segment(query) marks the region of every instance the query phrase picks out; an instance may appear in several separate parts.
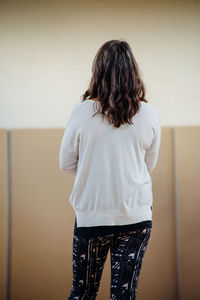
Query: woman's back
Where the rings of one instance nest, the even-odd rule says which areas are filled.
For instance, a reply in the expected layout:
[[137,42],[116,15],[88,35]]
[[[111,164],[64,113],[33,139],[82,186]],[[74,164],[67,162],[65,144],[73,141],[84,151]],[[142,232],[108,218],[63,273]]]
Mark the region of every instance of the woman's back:
[[152,219],[152,205],[153,201],[152,184],[150,174],[157,162],[161,136],[160,117],[158,109],[149,103],[141,101],[139,110],[132,118],[133,124],[124,124],[117,128],[108,123],[105,117],[103,120],[99,114],[92,116],[95,112],[95,105],[99,105],[99,101],[87,100],[75,104],[71,114],[61,143],[60,154],[60,168],[64,171],[71,173],[76,176],[72,192],[70,196],[70,201],[75,211],[77,219],[77,227],[84,227],[110,225],[123,225],[136,223]]

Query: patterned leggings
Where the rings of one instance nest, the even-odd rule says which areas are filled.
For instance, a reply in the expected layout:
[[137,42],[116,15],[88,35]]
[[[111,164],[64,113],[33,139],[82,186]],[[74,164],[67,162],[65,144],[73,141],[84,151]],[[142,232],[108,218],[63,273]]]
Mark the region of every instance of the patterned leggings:
[[138,229],[126,232],[108,234],[104,236],[88,237],[84,237],[74,234],[73,241],[73,283],[70,295],[67,300],[75,299],[78,300],[91,300],[96,299],[103,269],[109,249],[110,249],[111,273],[110,300],[135,300],[139,276],[145,251],[147,247],[152,228],[146,228],[144,229]]

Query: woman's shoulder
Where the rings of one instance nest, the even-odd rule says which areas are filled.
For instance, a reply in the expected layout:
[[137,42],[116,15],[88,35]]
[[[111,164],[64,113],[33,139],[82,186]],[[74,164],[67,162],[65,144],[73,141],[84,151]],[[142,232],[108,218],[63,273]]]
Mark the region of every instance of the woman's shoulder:
[[153,106],[155,105],[149,102],[141,101],[141,103],[140,101],[141,105],[144,109],[148,109],[154,111],[158,111],[158,108],[155,106]]
[[152,104],[153,103],[141,101],[141,109],[145,115],[149,115],[147,116],[155,118],[156,117],[160,118],[160,112],[158,108]]
[[79,101],[73,104],[71,111],[71,114],[73,114],[78,111],[80,110],[80,108],[84,107],[86,105],[87,101],[81,101],[83,100]]

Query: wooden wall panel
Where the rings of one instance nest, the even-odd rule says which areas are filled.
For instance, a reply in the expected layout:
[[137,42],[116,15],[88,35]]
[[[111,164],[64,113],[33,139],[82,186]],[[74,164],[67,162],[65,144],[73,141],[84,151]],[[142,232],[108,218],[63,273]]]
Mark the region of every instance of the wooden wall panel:
[[[11,300],[35,299],[39,300],[47,299],[64,299],[71,289],[72,279],[72,235],[74,220],[74,212],[69,203],[69,197],[75,178],[69,174],[60,172],[58,164],[58,156],[63,130],[12,130],[12,150],[12,248],[11,259],[12,265],[11,288]],[[174,250],[175,244],[173,206],[173,147],[172,128],[163,129],[159,162],[152,175],[154,199],[153,212],[153,229],[151,239],[145,257],[138,288],[138,299],[145,299],[148,294],[148,299],[175,299],[175,263]],[[104,269],[97,299],[109,299],[110,287],[110,253],[109,251]]]
[[[59,170],[58,158],[60,145],[64,130],[55,129],[29,130],[11,130],[11,173],[12,203],[11,217],[12,221],[11,236],[11,300],[47,299],[66,299],[71,289],[72,281],[72,243],[74,220],[74,212],[69,202],[69,198],[74,182],[74,177]],[[153,229],[142,267],[139,281],[137,298],[153,300],[177,299],[176,276],[176,259],[174,197],[174,159],[173,128],[162,128],[162,134],[161,145],[158,163],[152,175],[154,201],[153,206]],[[199,180],[199,128],[176,128],[177,148],[176,147],[178,187],[180,250],[181,274],[181,300],[189,299],[196,300],[199,296],[198,286],[199,270],[198,257],[200,241],[198,233],[199,225],[199,220],[198,216],[199,208],[198,184]],[[110,289],[110,251],[104,268],[97,300],[109,299]],[[1,152],[0,156],[6,161],[6,155]],[[4,190],[6,192],[6,182],[3,182]]]
[[177,155],[177,167],[178,189],[178,198],[179,222],[178,221],[179,230],[180,266],[181,300],[195,300],[200,299],[199,281],[200,275],[200,264],[199,260],[200,248],[200,236],[199,232],[200,226],[200,194],[199,190],[200,180],[200,160],[199,156],[200,150],[200,126],[196,127],[176,127]]
[[12,130],[11,142],[12,156],[12,231],[11,240],[12,244],[11,261],[11,300],[42,300],[46,299],[51,300],[61,300],[65,299],[69,291],[72,280],[71,272],[72,268],[72,255],[71,251],[72,239],[72,229],[74,217],[73,211],[68,201],[69,195],[72,188],[73,180],[73,176],[60,173],[58,162],[58,153],[61,139],[63,134],[63,130],[36,130]]
[[9,231],[8,224],[8,155],[7,130],[5,129],[0,129],[0,185],[0,299],[2,300],[6,300],[7,282],[7,272],[8,240],[8,229]]

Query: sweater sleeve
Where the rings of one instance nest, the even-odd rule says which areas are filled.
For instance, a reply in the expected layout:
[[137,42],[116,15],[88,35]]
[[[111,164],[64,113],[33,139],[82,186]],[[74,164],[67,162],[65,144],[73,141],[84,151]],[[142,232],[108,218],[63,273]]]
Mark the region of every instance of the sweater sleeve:
[[153,126],[154,136],[152,142],[150,146],[146,151],[145,156],[145,160],[147,167],[148,171],[151,172],[155,167],[157,163],[159,154],[159,150],[161,141],[161,129],[160,118],[160,114],[158,110],[156,116],[154,120]]
[[79,133],[78,129],[77,118],[75,118],[75,107],[74,107],[71,113],[65,129],[60,148],[59,157],[59,166],[60,170],[65,172],[70,173],[75,176],[77,171],[77,164],[79,156]]

